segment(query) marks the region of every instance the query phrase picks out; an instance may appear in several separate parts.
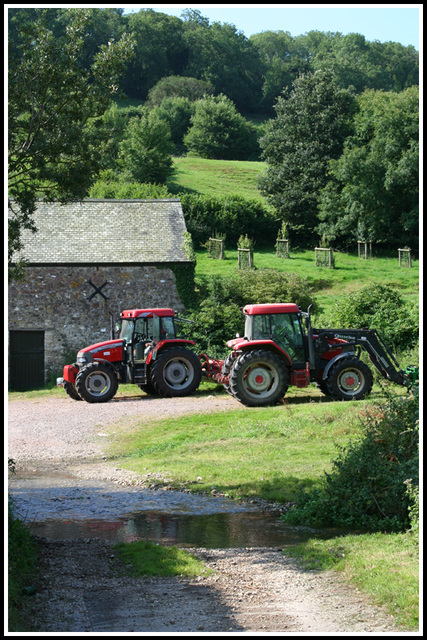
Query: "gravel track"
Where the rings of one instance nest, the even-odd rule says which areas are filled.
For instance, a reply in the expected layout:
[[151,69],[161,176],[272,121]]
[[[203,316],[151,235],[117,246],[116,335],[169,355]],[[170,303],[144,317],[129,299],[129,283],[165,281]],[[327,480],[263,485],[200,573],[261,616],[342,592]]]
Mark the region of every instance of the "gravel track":
[[[398,633],[392,617],[332,572],[305,572],[280,549],[260,548],[222,549],[190,549],[203,560],[215,573],[197,579],[171,578],[133,578],[121,575],[111,542],[95,538],[68,540],[40,538],[40,574],[36,585],[37,591],[28,604],[35,629],[44,632],[98,633],[103,632],[135,632],[172,635],[179,633],[271,633],[310,634]],[[17,477],[23,470],[39,476],[48,470],[55,489],[54,470],[67,471],[75,477],[114,481],[125,486],[136,479],[102,461],[106,437],[116,429],[130,429],[144,417],[148,419],[242,408],[231,396],[195,396],[190,398],[167,399],[139,397],[117,398],[106,404],[93,405],[64,398],[11,401],[8,408],[8,456],[17,460]]]

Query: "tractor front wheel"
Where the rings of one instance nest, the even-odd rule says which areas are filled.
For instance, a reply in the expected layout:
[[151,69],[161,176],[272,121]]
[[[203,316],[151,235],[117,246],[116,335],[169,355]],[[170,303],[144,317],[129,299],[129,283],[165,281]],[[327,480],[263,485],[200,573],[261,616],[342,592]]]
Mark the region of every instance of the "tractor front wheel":
[[360,400],[370,393],[373,385],[373,377],[370,368],[363,362],[356,358],[346,358],[339,361],[332,367],[326,382],[327,389],[332,397],[342,400]]
[[288,370],[284,362],[274,353],[264,350],[254,350],[245,353],[238,357],[231,370],[230,377],[230,388],[233,396],[243,404],[249,407],[274,405],[285,395],[289,382]]
[[107,364],[100,362],[93,362],[88,364],[79,371],[76,380],[76,388],[78,393],[82,399],[90,403],[98,403],[107,402],[113,398],[117,391],[118,387],[118,379],[113,369]]
[[63,387],[65,391],[69,397],[76,401],[81,401],[82,399],[77,392],[75,386],[71,383],[67,381],[63,381]]
[[178,347],[173,347],[159,353],[156,359],[151,365],[150,377],[152,386],[157,393],[164,397],[179,397],[188,396],[196,390],[201,382],[202,372],[201,364],[196,354],[186,348]]

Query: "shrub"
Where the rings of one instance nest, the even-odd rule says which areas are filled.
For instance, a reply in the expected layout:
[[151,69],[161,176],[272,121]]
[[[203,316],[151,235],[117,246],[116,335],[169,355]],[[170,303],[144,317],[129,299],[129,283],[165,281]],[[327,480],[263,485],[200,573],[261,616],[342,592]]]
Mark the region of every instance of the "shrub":
[[183,139],[189,129],[191,117],[194,112],[194,107],[190,99],[183,97],[171,97],[164,100],[155,110],[161,119],[165,121],[169,127],[172,141],[174,145],[174,155],[181,155],[187,151]]
[[203,158],[227,160],[254,160],[259,158],[260,151],[257,136],[256,127],[245,119],[236,109],[232,101],[224,95],[218,96],[207,96],[197,102],[195,112],[191,119],[191,127],[188,133],[184,138],[184,142],[190,151]]
[[333,307],[330,319],[333,325],[349,328],[376,328],[389,347],[395,350],[404,350],[412,348],[416,345],[418,338],[419,325],[418,312],[418,306],[406,304],[398,292],[392,288],[381,284],[369,284],[358,291],[343,296],[337,304]]
[[338,457],[333,463],[332,473],[326,473],[322,488],[303,495],[295,507],[283,517],[290,523],[317,526],[337,526],[372,531],[397,532],[406,530],[416,518],[416,490],[408,490],[408,480],[413,486],[418,486],[419,468],[419,455],[418,451],[419,435],[418,415],[419,411],[418,393],[407,397],[389,398],[385,404],[376,407],[368,415],[363,427],[363,433],[359,439],[340,449]]
[[157,184],[132,182],[128,181],[121,181],[115,175],[110,172],[102,172],[100,179],[94,183],[90,190],[89,195],[90,198],[110,199],[165,199],[173,197],[169,193],[166,186]]

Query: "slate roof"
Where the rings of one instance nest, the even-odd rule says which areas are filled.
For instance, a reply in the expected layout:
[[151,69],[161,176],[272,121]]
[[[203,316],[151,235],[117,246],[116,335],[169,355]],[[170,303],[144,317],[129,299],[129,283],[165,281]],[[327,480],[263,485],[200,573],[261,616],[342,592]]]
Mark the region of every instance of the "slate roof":
[[190,262],[183,245],[186,228],[180,200],[176,199],[162,200],[108,200],[86,199],[80,202],[64,204],[39,202],[33,217],[38,233],[23,230],[22,236],[24,247],[22,255],[30,265],[73,264],[143,264],[171,262]]

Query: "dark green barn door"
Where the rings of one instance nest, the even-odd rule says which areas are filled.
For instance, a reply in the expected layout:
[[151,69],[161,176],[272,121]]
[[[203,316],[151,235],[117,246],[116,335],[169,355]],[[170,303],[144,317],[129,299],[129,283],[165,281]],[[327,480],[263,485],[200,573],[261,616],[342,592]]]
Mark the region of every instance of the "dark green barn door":
[[24,390],[33,389],[44,385],[44,331],[10,331],[10,388],[14,390]]

